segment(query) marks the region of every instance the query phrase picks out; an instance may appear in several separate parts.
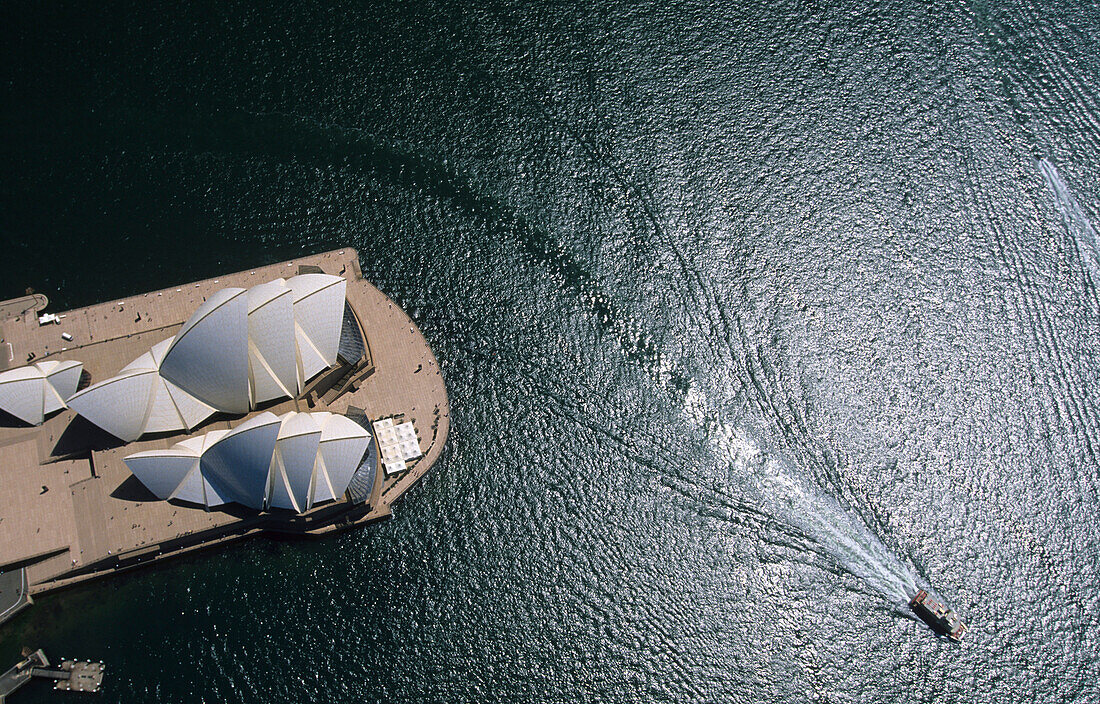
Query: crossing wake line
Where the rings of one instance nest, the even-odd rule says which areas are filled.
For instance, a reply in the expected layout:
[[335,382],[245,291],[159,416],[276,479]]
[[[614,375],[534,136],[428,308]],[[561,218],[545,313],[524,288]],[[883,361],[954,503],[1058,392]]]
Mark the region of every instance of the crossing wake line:
[[777,454],[767,452],[749,432],[732,424],[718,423],[713,442],[717,462],[727,462],[732,474],[729,480],[742,484],[746,493],[754,494],[762,511],[778,521],[788,524],[813,542],[822,555],[834,561],[839,567],[864,581],[871,589],[892,601],[907,602],[917,588],[914,570],[889,549],[871,527],[829,494],[814,489],[801,475],[798,468]]

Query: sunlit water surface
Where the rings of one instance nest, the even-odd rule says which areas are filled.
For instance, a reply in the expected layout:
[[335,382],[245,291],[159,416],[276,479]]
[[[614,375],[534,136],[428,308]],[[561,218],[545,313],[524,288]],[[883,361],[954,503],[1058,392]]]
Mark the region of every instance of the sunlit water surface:
[[[45,597],[0,632],[4,663],[24,644],[109,663],[105,702],[523,702],[1088,701],[1097,698],[1100,542],[1097,494],[1100,244],[1100,11],[1096,6],[890,2],[756,5],[591,3],[580,9],[539,2],[475,9],[419,2],[332,11],[297,2],[256,10],[188,2],[170,8],[8,3],[1,22],[0,297],[42,290],[56,311],[342,246],[358,247],[365,275],[417,319],[443,364],[452,404],[452,440],[440,464],[383,525],[317,542],[255,541]],[[932,587],[973,625],[961,646],[934,637],[903,605],[914,587]],[[39,684],[17,695],[26,704],[62,699]]]

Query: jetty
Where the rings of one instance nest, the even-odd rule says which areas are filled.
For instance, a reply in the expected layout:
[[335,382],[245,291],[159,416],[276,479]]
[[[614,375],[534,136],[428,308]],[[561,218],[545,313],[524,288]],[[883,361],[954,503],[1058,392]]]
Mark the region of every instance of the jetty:
[[0,676],[0,704],[4,703],[9,695],[34,678],[52,679],[56,690],[95,693],[101,688],[105,672],[104,663],[63,659],[58,669],[49,669],[50,663],[42,649],[34,651],[24,648],[23,659]]
[[[400,307],[362,277],[357,251],[347,248],[133,295],[50,316],[40,315],[43,298],[26,298],[0,307],[0,372],[33,362],[77,360],[83,364],[82,389],[108,378],[157,344],[173,336],[206,299],[226,287],[247,287],[312,271],[346,279],[346,303],[363,335],[362,359],[321,374],[296,398],[281,399],[243,415],[218,413],[192,432],[159,433],[124,443],[67,409],[47,417],[41,426],[30,426],[10,416],[0,418],[0,623],[31,602],[31,596],[190,552],[266,533],[318,536],[387,518],[395,502],[424,476],[442,454],[449,430],[449,405],[440,366],[418,327]],[[291,411],[345,414],[370,430],[378,420],[412,425],[421,456],[386,472],[381,456],[363,467],[346,494],[301,513],[252,510],[231,502],[215,509],[156,498],[131,472],[122,459],[142,450],[165,450],[180,442],[218,430],[229,430],[264,411],[280,415]],[[378,452],[377,437],[369,452]]]

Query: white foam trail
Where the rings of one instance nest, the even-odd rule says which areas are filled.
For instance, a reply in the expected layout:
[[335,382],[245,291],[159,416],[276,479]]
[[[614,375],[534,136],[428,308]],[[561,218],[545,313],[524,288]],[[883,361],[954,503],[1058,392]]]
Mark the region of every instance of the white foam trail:
[[1047,185],[1054,195],[1056,203],[1066,221],[1069,230],[1075,241],[1084,265],[1096,284],[1100,284],[1100,245],[1096,231],[1084,209],[1081,207],[1054,165],[1044,158],[1037,162]]
[[[785,462],[764,452],[756,441],[744,430],[721,422],[711,421],[716,453],[729,460],[731,469],[738,478],[750,481],[759,492],[764,509],[771,515],[794,526],[813,539],[842,567],[888,598],[906,602],[916,590],[915,576],[903,562],[892,554],[870,528],[856,520],[833,497],[811,491],[798,480]],[[697,422],[707,415],[703,410],[706,404],[702,394],[689,391],[684,410],[685,419]]]
[[846,569],[884,595],[905,602],[916,590],[914,575],[882,543],[866,526],[860,525],[830,497],[809,494],[796,482],[780,469],[772,476],[765,479],[766,486],[765,499],[773,505],[772,513],[783,516],[807,534],[814,537],[823,548]]

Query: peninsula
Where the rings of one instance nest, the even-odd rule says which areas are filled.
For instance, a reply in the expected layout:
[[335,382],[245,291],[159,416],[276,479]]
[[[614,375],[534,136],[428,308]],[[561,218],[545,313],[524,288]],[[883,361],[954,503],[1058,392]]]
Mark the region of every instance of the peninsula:
[[[449,432],[449,405],[439,365],[417,325],[393,302],[363,278],[357,252],[350,247],[56,314],[42,314],[45,301],[41,295],[0,303],[0,371],[83,367],[71,408],[51,409],[47,401],[40,426],[0,413],[0,622],[30,602],[30,596],[207,547],[268,532],[315,536],[389,517],[393,504],[438,461]],[[189,351],[173,352],[200,337],[194,318],[231,297],[225,290],[263,291],[273,301],[280,292],[266,293],[273,285],[289,290],[286,282],[344,279],[343,320],[338,322],[341,356],[312,373],[298,360],[298,386],[261,396],[262,385],[285,389],[267,362],[265,382],[249,367],[243,407],[229,412],[191,398],[186,408],[176,395],[165,407],[176,410],[168,421],[149,403],[125,431],[96,418],[97,388],[145,375],[170,378],[169,361],[188,373]],[[160,468],[138,471],[144,467],[133,458],[172,457],[178,447],[210,447],[214,439],[244,436],[241,427],[271,426],[281,442],[293,423],[311,427],[322,442],[324,419],[338,419],[359,434],[359,452],[339,482],[334,468],[307,471],[305,488],[296,488],[289,447],[269,450],[271,476],[260,486],[253,505],[224,488],[221,475],[208,475],[197,449],[189,477],[197,483],[189,494],[181,478],[162,492]],[[248,352],[257,358],[253,315],[248,316]],[[318,467],[331,460],[313,445]],[[230,472],[211,459],[209,472]],[[299,349],[309,346],[299,325]],[[218,378],[205,372],[196,384]],[[187,409],[209,409],[190,418]],[[180,389],[161,381],[175,395]]]

